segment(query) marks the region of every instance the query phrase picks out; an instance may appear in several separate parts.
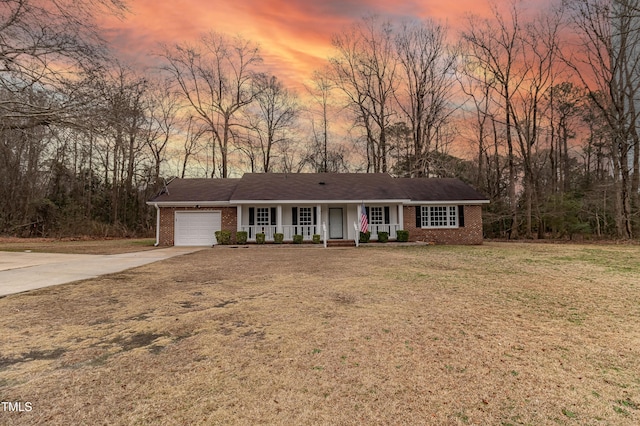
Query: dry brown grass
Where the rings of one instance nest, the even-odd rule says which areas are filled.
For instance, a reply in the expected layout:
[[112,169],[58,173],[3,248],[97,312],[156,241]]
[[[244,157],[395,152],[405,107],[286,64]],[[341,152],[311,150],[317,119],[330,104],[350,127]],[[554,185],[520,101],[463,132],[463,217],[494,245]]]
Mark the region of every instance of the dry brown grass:
[[0,237],[0,251],[21,251],[30,250],[34,252],[63,253],[108,255],[113,254],[134,252],[154,249],[155,239],[108,239],[74,238],[59,239],[47,238],[22,238]]
[[632,425],[640,422],[640,246],[539,245],[491,243],[475,247],[372,247],[356,249],[280,248],[215,248],[93,280],[64,285],[0,299],[2,342],[0,353],[0,393],[3,401],[29,401],[34,405],[31,413],[0,413],[0,424],[166,424],[170,425],[213,424],[585,424]]

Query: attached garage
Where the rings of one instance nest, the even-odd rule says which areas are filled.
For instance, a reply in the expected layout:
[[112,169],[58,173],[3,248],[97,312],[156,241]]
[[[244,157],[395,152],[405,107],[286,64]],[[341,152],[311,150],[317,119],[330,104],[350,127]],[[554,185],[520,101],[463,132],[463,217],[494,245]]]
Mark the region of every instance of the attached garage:
[[221,211],[175,211],[174,245],[179,246],[211,246],[216,242],[215,237],[215,232],[221,230]]

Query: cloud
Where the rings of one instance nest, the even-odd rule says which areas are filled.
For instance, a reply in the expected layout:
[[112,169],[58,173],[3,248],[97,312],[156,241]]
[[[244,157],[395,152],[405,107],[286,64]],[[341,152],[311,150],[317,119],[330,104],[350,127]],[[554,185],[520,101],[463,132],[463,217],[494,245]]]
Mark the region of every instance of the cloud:
[[415,0],[335,0],[311,2],[307,0],[184,0],[177,2],[168,2],[153,0],[137,0],[131,4],[132,13],[123,20],[105,17],[101,25],[106,28],[105,36],[118,54],[125,59],[130,58],[138,62],[146,63],[154,61],[144,57],[157,50],[160,43],[170,44],[196,41],[201,34],[211,31],[241,35],[260,44],[266,66],[284,80],[296,85],[310,76],[313,69],[318,69],[331,54],[331,36],[366,15],[377,14],[394,20],[430,17],[447,21],[452,28],[461,24],[465,13],[478,9],[478,0],[459,0],[451,2]]

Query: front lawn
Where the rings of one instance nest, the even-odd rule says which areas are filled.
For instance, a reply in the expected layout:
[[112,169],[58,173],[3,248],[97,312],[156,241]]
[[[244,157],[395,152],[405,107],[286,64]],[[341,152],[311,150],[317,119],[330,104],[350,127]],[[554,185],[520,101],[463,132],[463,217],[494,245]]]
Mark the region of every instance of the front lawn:
[[1,298],[0,394],[3,401],[30,402],[33,410],[21,413],[0,411],[0,424],[345,424],[597,424],[634,425],[640,423],[640,246],[489,243],[482,246],[462,247],[439,246],[340,248],[258,247],[209,249],[104,277]]
[[26,251],[56,253],[91,254],[97,254],[104,255],[134,252],[154,249],[155,239],[105,239],[83,238],[67,238],[63,239],[43,238],[20,238],[0,237],[0,251]]

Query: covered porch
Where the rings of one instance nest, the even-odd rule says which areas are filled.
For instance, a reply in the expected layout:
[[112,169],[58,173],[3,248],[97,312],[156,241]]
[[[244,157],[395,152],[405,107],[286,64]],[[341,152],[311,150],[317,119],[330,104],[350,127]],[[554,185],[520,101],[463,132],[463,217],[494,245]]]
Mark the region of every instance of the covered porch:
[[[284,241],[288,242],[293,241],[295,235],[301,235],[304,242],[311,242],[314,235],[319,235],[322,241],[333,240],[354,240],[359,237],[360,214],[362,203],[321,203],[317,204],[303,203],[266,203],[237,205],[237,230],[247,232],[248,241],[255,242],[257,234],[261,233],[265,235],[265,241],[273,243],[276,234],[282,234]],[[375,203],[368,204],[365,200],[368,222],[372,240],[378,240],[378,232],[387,232],[390,239],[396,239],[397,231],[403,229],[403,209],[400,203],[389,204]]]

